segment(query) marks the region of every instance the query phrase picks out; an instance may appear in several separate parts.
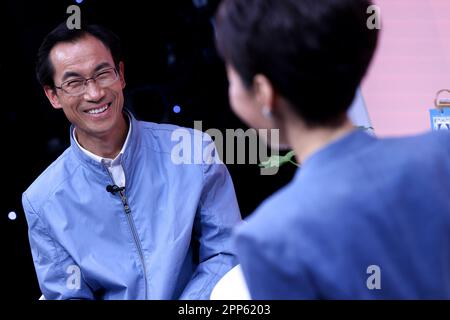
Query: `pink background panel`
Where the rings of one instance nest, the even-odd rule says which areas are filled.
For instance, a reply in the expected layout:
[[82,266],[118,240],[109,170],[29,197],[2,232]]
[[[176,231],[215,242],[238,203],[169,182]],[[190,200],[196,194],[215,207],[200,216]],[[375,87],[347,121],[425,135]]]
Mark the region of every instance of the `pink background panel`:
[[377,136],[394,136],[419,133],[430,130],[429,111],[432,107],[436,92],[441,89],[450,89],[450,0],[374,0],[381,10],[381,36],[378,49],[371,67],[362,85],[362,91],[373,127]]

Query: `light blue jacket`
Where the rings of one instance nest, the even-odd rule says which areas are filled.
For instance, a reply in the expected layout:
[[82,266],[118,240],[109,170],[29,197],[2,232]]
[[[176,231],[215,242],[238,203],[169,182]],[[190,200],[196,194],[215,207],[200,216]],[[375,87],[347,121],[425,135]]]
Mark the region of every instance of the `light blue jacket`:
[[[178,127],[138,121],[131,116],[132,128],[127,147],[122,157],[122,164],[126,178],[126,188],[122,196],[118,193],[113,194],[106,191],[106,186],[112,184],[112,180],[106,168],[83,153],[72,138],[71,145],[59,158],[42,173],[23,195],[23,204],[29,228],[29,237],[33,259],[42,293],[48,299],[208,299],[212,288],[221,277],[237,263],[230,251],[230,231],[241,219],[231,178],[224,164],[188,164],[176,165],[171,159],[171,151],[178,141],[172,141],[171,134]],[[189,129],[192,135],[204,135]],[[126,213],[125,204],[129,205],[130,212]]]

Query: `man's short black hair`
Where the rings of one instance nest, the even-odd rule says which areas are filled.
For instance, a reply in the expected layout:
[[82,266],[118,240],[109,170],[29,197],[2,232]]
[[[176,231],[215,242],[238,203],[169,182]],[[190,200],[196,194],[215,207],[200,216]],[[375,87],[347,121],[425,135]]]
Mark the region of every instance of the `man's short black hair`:
[[371,4],[371,0],[223,0],[216,16],[216,42],[219,52],[226,62],[234,67],[243,80],[245,85],[250,88],[255,75],[259,73],[267,76],[277,91],[288,100],[308,126],[327,126],[339,124],[351,104],[357,88],[366,72],[374,53],[378,37],[378,31],[369,29],[367,22],[370,16],[366,11]]
[[101,41],[110,51],[116,68],[118,68],[121,60],[121,48],[120,39],[111,31],[104,27],[97,25],[87,25],[80,29],[68,29],[65,22],[59,25],[45,37],[38,51],[37,57],[36,70],[37,79],[42,86],[47,86],[54,87],[54,83],[53,79],[54,73],[54,68],[50,59],[50,52],[54,46],[60,43],[69,42],[74,42],[88,35],[90,35]]

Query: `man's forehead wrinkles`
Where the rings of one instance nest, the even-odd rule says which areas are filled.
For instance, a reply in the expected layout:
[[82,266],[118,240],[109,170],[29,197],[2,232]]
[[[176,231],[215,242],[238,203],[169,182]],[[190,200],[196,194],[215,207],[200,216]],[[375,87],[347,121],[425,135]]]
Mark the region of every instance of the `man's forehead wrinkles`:
[[112,60],[110,51],[101,43],[96,39],[89,37],[87,37],[75,43],[62,43],[54,48],[51,53],[52,61],[54,65],[57,75],[63,76],[67,72],[74,72],[79,74],[88,76],[97,68],[99,64],[106,63],[113,65],[110,60]]
[[67,73],[76,73],[83,76],[90,76],[94,72],[98,71],[100,69],[105,67],[112,66],[110,62],[103,59],[98,59],[96,56],[91,59],[87,59],[76,57],[72,59],[59,60],[59,66],[60,67],[56,66],[62,77]]

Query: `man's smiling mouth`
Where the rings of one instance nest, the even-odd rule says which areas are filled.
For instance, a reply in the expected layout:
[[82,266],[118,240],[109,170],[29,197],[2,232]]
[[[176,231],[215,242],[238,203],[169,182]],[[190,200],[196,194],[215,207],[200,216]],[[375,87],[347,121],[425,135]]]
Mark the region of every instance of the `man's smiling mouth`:
[[112,103],[110,102],[111,103],[104,104],[104,105],[100,107],[87,110],[83,111],[86,113],[91,114],[100,114],[106,111],[110,108]]

